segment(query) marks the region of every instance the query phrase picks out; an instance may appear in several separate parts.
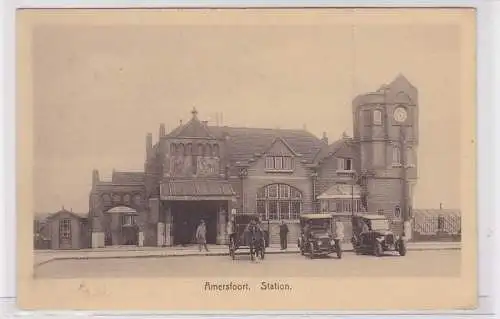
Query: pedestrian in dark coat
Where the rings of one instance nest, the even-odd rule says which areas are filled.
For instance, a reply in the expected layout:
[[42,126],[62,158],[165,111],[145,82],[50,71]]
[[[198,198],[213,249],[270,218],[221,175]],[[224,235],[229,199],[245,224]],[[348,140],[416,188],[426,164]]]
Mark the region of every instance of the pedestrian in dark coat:
[[196,239],[198,243],[199,247],[199,251],[201,251],[203,246],[208,253],[208,250],[206,242],[206,237],[207,231],[206,226],[204,220],[201,220],[201,221],[196,231]]
[[281,250],[283,250],[287,248],[287,237],[289,230],[287,226],[283,220],[280,226],[280,240]]

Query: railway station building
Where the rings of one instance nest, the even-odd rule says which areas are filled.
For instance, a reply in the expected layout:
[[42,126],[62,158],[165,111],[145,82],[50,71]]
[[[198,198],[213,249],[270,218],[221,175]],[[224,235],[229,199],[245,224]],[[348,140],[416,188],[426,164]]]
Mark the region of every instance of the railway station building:
[[293,242],[298,235],[298,219],[301,214],[317,212],[341,213],[366,211],[383,213],[390,218],[396,228],[400,225],[407,208],[411,208],[412,191],[417,179],[418,115],[417,91],[402,74],[390,83],[373,92],[358,96],[352,101],[353,136],[345,136],[330,143],[325,133],[321,138],[303,129],[274,129],[224,126],[213,126],[202,120],[196,109],[191,110],[191,119],[168,133],[161,124],[155,143],[151,133],[146,134],[144,171],[139,172],[113,171],[111,180],[103,181],[97,169],[92,172],[92,187],[89,198],[89,227],[91,231],[91,247],[99,247],[119,245],[168,246],[179,244],[184,235],[193,237],[198,223],[202,218],[207,224],[207,242],[213,244],[226,244],[226,225],[231,214],[244,213],[258,213],[262,220],[270,225],[270,243],[279,243],[278,227],[283,219],[290,228],[289,241]]

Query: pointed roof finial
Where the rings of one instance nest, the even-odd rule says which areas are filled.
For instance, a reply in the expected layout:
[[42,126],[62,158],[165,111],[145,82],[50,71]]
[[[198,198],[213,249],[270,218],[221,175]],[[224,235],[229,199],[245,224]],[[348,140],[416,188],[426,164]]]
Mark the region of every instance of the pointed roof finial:
[[197,115],[198,113],[198,112],[194,106],[193,105],[193,110],[191,112],[193,116],[194,119]]

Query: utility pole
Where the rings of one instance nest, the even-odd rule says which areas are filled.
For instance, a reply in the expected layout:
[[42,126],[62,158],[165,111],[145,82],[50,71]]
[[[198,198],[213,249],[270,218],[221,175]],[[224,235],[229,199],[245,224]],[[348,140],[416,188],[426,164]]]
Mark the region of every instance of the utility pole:
[[404,128],[405,126],[401,124],[400,127],[400,150],[401,168],[402,192],[402,210],[403,226],[404,232],[407,237],[411,236],[410,221],[409,191],[409,186],[407,174],[407,170],[410,166],[408,162],[407,155],[407,142],[405,133]]

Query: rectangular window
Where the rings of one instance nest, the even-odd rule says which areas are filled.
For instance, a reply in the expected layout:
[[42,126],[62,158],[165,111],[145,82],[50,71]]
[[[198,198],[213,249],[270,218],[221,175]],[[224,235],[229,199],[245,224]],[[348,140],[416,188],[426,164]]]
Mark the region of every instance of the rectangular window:
[[72,239],[71,238],[71,219],[63,219],[59,221],[59,230],[60,238],[66,240]]
[[373,123],[376,125],[382,125],[382,112],[379,110],[374,110],[373,115]]
[[278,218],[278,202],[276,201],[269,201],[268,204],[268,214],[269,220],[277,220]]
[[136,224],[136,216],[134,215],[122,215],[122,225],[125,226],[131,226]]
[[338,170],[349,171],[353,170],[352,159],[348,158],[339,158],[338,161]]
[[292,201],[291,205],[290,218],[291,219],[296,220],[294,219],[299,219],[301,208],[301,202],[299,201]]
[[336,202],[335,200],[329,200],[329,211],[331,212],[335,212],[337,211]]
[[266,156],[265,168],[268,169],[274,169],[274,158],[270,156],[268,156],[267,158]]
[[282,170],[283,168],[283,158],[279,156],[275,156],[277,157],[274,157],[275,161],[275,169],[278,170]]
[[290,202],[288,201],[281,201],[280,204],[280,209],[279,216],[280,214],[280,219],[289,219],[290,217]]
[[397,146],[393,146],[393,151],[392,158],[393,164],[399,164],[401,163],[400,152],[400,148]]
[[288,170],[292,170],[292,158],[290,157],[284,157],[283,160],[283,169]]
[[329,212],[329,207],[328,200],[323,200],[319,203],[321,204],[321,211],[324,212]]

